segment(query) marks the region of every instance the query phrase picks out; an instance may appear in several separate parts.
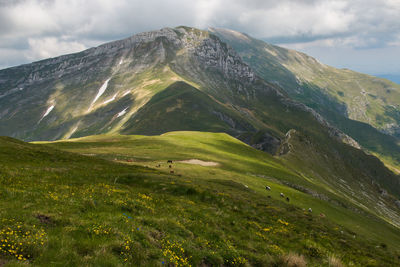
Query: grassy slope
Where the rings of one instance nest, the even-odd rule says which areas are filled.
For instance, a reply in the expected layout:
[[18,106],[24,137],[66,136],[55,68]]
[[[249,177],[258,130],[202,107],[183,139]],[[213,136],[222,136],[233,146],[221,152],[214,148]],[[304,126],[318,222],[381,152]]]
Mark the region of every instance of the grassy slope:
[[[365,156],[362,151],[342,144],[321,146],[320,144],[314,143],[310,137],[296,131],[291,131],[289,136],[283,146],[284,148],[287,143],[290,148],[289,152],[280,157],[288,166],[292,166],[300,176],[324,188],[332,194],[346,199],[357,207],[356,212],[369,211],[398,226],[399,216],[398,208],[395,204],[396,198],[382,194],[381,186],[391,189],[395,189],[399,187],[398,182],[392,172],[384,167],[381,161],[373,156]],[[339,205],[347,206],[346,202],[341,202],[339,198]],[[398,192],[391,191],[394,195],[398,195]],[[331,198],[331,194],[326,197]],[[320,196],[324,199],[326,196]],[[335,201],[334,197],[331,201]]]
[[[204,130],[216,132],[220,132],[235,133],[234,127],[246,130],[246,128],[253,128],[237,114],[212,99],[204,93],[184,82],[180,81],[173,84],[157,94],[124,125],[121,133],[138,134],[159,134],[174,130]],[[220,119],[215,113],[222,114],[231,119],[231,124]]]
[[[390,248],[396,248],[400,241],[400,236],[397,230],[376,217],[364,212],[359,214],[343,207],[314,198],[309,195],[285,186],[280,182],[287,181],[303,185],[328,195],[333,199],[340,200],[348,206],[352,206],[347,200],[330,194],[324,187],[316,183],[311,183],[285,167],[276,159],[262,152],[257,151],[225,134],[212,134],[196,132],[175,132],[157,136],[150,137],[138,136],[96,136],[77,139],[66,142],[51,143],[52,146],[65,150],[87,154],[95,154],[106,159],[124,162],[133,160],[135,165],[155,166],[161,164],[160,171],[170,171],[165,163],[166,159],[178,160],[196,158],[208,161],[214,161],[220,163],[220,167],[205,167],[174,162],[175,178],[180,179],[188,179],[191,184],[196,183],[209,186],[214,189],[219,188],[214,182],[225,184],[236,184],[240,191],[249,191],[247,197],[254,200],[253,205],[259,197],[265,201],[276,201],[282,205],[286,206],[279,196],[280,191],[291,197],[291,208],[302,213],[301,208],[313,207],[313,214],[325,213],[326,218],[321,221],[331,221],[340,225],[355,235],[354,241],[360,240],[367,240],[378,245],[383,242]],[[264,189],[267,183],[274,189],[270,193]],[[256,214],[261,216],[262,211],[258,210]],[[291,232],[290,239],[297,235]],[[268,199],[266,195],[272,195],[272,200]],[[341,239],[339,232],[336,241]],[[302,233],[310,231],[304,228]],[[235,192],[239,195],[243,193]],[[268,236],[268,240],[273,237]],[[247,190],[244,185],[248,186]]]

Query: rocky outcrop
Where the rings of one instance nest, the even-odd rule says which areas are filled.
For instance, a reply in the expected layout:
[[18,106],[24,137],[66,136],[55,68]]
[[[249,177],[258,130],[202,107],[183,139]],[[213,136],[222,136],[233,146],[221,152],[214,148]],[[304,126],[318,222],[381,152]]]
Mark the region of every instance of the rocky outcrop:
[[284,139],[281,144],[279,148],[278,153],[279,156],[283,156],[289,153],[293,148],[290,142],[290,141],[292,137],[296,132],[296,130],[292,129],[286,133],[286,134]]
[[396,200],[395,203],[396,207],[400,209],[400,200]]
[[361,146],[351,137],[344,133],[340,130],[333,126],[324,118],[317,112],[311,108],[301,103],[288,98],[282,98],[282,102],[286,104],[287,105],[294,106],[304,111],[306,111],[313,115],[314,118],[322,125],[327,128],[329,135],[334,138],[340,141],[358,149],[361,149]]
[[215,36],[211,35],[210,38],[205,39],[195,48],[194,55],[200,64],[212,69],[216,69],[220,70],[223,74],[225,78],[229,78],[234,80],[238,80],[243,83],[250,83],[254,81],[256,76],[254,72],[250,68],[247,64],[245,64],[236,52],[230,47],[223,43]]
[[277,138],[267,133],[265,133],[260,137],[259,137],[256,143],[252,144],[252,148],[253,147],[259,150],[264,151],[274,156],[281,143],[280,139]]
[[235,137],[256,149],[266,152],[272,155],[276,155],[277,151],[281,144],[281,140],[277,137],[266,131],[258,131],[254,129],[253,132],[249,132],[243,133]]

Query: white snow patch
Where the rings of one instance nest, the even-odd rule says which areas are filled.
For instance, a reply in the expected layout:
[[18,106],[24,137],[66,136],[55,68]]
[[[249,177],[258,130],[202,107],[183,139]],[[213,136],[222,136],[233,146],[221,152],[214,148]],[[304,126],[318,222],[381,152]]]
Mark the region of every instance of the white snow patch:
[[113,97],[103,102],[103,104],[106,104],[110,102],[114,101],[117,95],[116,93]]
[[131,94],[131,90],[129,90],[125,92],[122,96],[123,97],[129,94],[130,92]]
[[117,114],[117,118],[123,116],[126,112],[128,108],[127,106],[126,108]]
[[42,117],[42,119],[45,117],[54,109],[55,105],[50,106],[48,109],[47,109],[45,113]]
[[39,124],[50,112],[54,109],[55,105],[51,105],[50,108],[49,106],[45,113],[41,118],[38,123]]
[[110,78],[108,79],[107,79],[99,89],[99,90],[96,96],[92,102],[91,105],[92,106],[105,91],[107,89],[108,85],[109,82],[111,78]]

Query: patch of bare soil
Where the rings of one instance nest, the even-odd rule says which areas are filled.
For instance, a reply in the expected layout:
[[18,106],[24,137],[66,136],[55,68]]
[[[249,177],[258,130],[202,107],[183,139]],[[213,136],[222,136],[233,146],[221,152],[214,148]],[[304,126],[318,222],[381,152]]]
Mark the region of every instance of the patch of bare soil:
[[191,159],[187,160],[179,161],[179,162],[183,163],[199,165],[204,166],[218,166],[219,164],[220,163],[209,161],[204,161],[197,159]]

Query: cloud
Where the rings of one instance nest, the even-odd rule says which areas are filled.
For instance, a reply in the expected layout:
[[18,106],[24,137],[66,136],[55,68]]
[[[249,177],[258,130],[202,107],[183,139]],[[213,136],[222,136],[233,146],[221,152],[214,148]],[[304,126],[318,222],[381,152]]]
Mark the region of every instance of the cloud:
[[38,39],[30,38],[28,40],[29,46],[30,48],[26,54],[27,58],[34,60],[38,58],[48,58],[58,54],[66,54],[74,52],[83,50],[87,48],[85,45],[75,41],[62,41],[57,38],[53,37],[46,37]]
[[[307,3],[303,1],[281,1],[273,6],[267,6],[263,8],[251,8],[247,7],[241,14],[239,18],[242,25],[248,30],[256,28],[255,35],[262,38],[291,37],[309,35],[307,36],[320,35],[330,35],[348,31],[349,26],[354,20],[354,15],[344,12],[348,5],[345,1],[323,1]],[[259,25],[258,28],[253,26]]]
[[359,41],[350,37],[346,39],[338,39],[332,38],[328,39],[316,40],[312,42],[302,43],[280,44],[280,46],[304,52],[315,57],[323,63],[334,66],[338,68],[346,68],[373,75],[384,74],[399,74],[399,68],[398,57],[395,55],[400,55],[400,45],[394,46],[389,46],[384,48],[374,47],[359,49],[350,48],[352,46],[348,43],[359,43]]
[[[224,27],[234,29],[271,42],[312,48],[316,46],[352,50],[364,49],[371,50],[379,48],[383,50],[400,45],[400,1],[396,0],[238,0],[197,0],[193,1],[179,0],[31,0],[20,0],[12,1],[0,0],[0,67],[10,66],[8,64],[22,63],[72,52],[109,41],[127,37],[135,33],[167,27],[186,25],[202,28],[213,27]],[[10,60],[10,54],[15,55],[21,53],[15,60]]]

